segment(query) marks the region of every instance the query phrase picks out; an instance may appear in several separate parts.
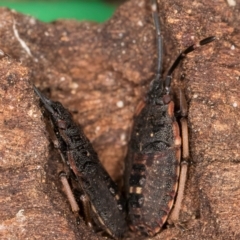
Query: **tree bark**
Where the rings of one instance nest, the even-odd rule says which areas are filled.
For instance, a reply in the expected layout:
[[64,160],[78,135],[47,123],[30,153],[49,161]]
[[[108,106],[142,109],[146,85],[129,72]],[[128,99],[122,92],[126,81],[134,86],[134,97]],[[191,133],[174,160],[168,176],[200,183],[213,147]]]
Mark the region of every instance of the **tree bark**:
[[[0,170],[1,174],[0,189],[0,239],[101,239],[100,234],[95,234],[81,221],[78,226],[58,180],[58,171],[61,166],[59,157],[50,142],[38,99],[31,88],[33,83],[53,100],[58,100],[73,113],[74,119],[82,125],[86,134],[91,141],[103,164],[114,180],[121,182],[124,166],[124,161],[134,112],[139,101],[145,97],[156,68],[156,48],[155,35],[149,1],[131,0],[122,5],[108,22],[101,24],[63,20],[46,24],[29,17],[4,8],[0,8],[0,47],[7,55],[0,58]],[[239,239],[240,193],[239,171],[240,167],[240,110],[240,70],[239,65],[240,49],[240,1],[236,0],[236,6],[230,7],[227,1],[212,1],[171,0],[159,2],[159,13],[164,41],[164,70],[168,69],[180,50],[206,37],[215,35],[217,40],[188,55],[174,75],[173,91],[177,92],[178,87],[184,88],[189,106],[188,120],[189,124],[191,160],[185,193],[179,222],[185,229],[167,226],[153,239]],[[179,80],[183,72],[185,76],[184,80]]]

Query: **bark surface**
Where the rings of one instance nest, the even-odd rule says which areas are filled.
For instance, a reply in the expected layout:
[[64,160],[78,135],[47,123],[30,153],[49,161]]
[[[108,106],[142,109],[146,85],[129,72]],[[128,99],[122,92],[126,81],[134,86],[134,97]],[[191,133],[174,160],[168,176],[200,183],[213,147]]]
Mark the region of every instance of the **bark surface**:
[[[144,99],[156,67],[156,50],[155,35],[149,1],[131,0],[122,5],[110,20],[102,24],[64,20],[46,24],[29,17],[4,8],[0,8],[0,48],[9,56],[2,56],[0,60],[0,189],[0,239],[102,239],[101,235],[93,233],[81,220],[78,226],[58,180],[58,173],[61,166],[60,158],[50,142],[44,118],[32,88],[33,83],[37,86],[51,99],[61,101],[65,107],[72,111],[75,119],[81,124],[107,170],[115,180],[121,182],[124,166],[124,160],[134,112],[139,101]],[[240,52],[240,1],[236,0],[236,5],[232,7],[225,1],[212,1],[171,0],[158,2],[164,40],[164,69],[168,69],[180,50],[208,36],[216,35],[218,40],[190,54],[174,74],[174,90],[179,86],[184,88],[189,106],[189,121],[191,161],[180,218],[180,227],[167,227],[153,239],[240,239],[239,221],[240,211],[240,183],[239,179],[240,161],[240,68],[239,64]],[[178,80],[184,72],[185,77],[182,81]]]

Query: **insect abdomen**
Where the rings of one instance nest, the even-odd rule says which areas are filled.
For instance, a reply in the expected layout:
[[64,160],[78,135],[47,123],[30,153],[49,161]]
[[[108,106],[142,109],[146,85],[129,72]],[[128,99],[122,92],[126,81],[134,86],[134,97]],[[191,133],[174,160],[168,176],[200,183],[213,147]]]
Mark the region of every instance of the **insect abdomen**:
[[[74,145],[80,146],[68,152],[68,159],[71,167],[77,178],[79,183],[84,191],[90,199],[91,207],[97,223],[101,225],[102,229],[109,233],[111,235],[117,238],[122,237],[127,228],[125,220],[124,207],[121,198],[118,194],[118,190],[116,184],[112,181],[110,177],[106,171],[102,166],[95,151],[93,149],[90,143],[86,137],[82,134],[80,134],[81,141],[72,142],[70,141],[67,143],[68,147]],[[74,139],[78,139],[71,136],[67,136],[69,140]],[[76,128],[79,128],[79,134],[81,131],[78,125]]]
[[119,202],[119,197],[117,191],[115,194],[114,192],[110,193],[109,189],[105,181],[102,176],[98,175],[89,175],[87,179],[87,184],[86,181],[83,182],[85,191],[91,200],[92,209],[96,216],[98,221],[101,225],[103,229],[111,235],[117,238],[122,237],[127,228],[125,220],[125,215],[123,209],[118,207],[121,206]]
[[171,102],[167,105],[147,105],[136,118],[133,129],[132,138],[130,143],[131,153],[128,155],[132,157],[131,169],[129,173],[129,188],[128,201],[130,228],[139,233],[152,236],[159,232],[171,210],[176,192],[179,173],[180,153],[179,131],[177,123],[173,114],[173,103]]

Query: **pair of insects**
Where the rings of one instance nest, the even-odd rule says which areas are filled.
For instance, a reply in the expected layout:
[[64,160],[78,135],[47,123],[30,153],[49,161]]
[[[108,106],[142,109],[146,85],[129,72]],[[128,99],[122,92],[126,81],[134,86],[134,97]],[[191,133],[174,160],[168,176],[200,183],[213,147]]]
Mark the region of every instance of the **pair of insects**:
[[[152,0],[153,21],[156,29],[157,43],[157,70],[145,102],[140,104],[136,111],[134,123],[126,161],[125,186],[125,198],[120,194],[118,188],[101,164],[91,144],[84,134],[81,127],[73,121],[71,114],[58,102],[54,102],[48,99],[34,86],[35,92],[40,98],[45,108],[49,113],[55,135],[55,141],[62,158],[68,169],[66,173],[61,173],[60,176],[73,211],[79,212],[78,205],[72,193],[67,180],[68,177],[74,182],[77,189],[81,194],[86,222],[91,225],[93,219],[102,229],[115,238],[122,238],[127,230],[127,226],[136,233],[151,236],[158,233],[170,214],[173,221],[177,220],[183,196],[187,169],[187,161],[189,156],[188,145],[188,134],[186,116],[187,108],[184,96],[180,96],[181,122],[181,135],[174,111],[174,104],[170,95],[172,74],[183,58],[197,47],[207,44],[213,41],[216,37],[209,37],[200,41],[197,45],[193,45],[182,51],[168,71],[166,77],[162,78],[162,58],[163,46],[156,0]],[[175,207],[173,207],[175,197]],[[179,195],[176,197],[177,190]]]

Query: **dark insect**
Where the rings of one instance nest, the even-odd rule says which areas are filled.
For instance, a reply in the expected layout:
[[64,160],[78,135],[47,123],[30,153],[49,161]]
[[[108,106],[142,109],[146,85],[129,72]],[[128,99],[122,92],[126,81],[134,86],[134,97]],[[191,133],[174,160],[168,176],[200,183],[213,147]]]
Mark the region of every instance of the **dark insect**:
[[[128,210],[128,218],[130,229],[138,234],[153,236],[160,231],[169,216],[174,223],[178,218],[185,185],[187,170],[187,161],[189,157],[188,142],[188,133],[186,117],[187,111],[186,101],[184,95],[180,93],[180,112],[182,117],[180,121],[181,125],[181,138],[179,126],[174,113],[174,103],[170,95],[172,74],[183,58],[189,53],[201,46],[209,43],[216,39],[213,37],[209,37],[200,41],[200,42],[185,49],[176,59],[168,71],[165,79],[161,76],[162,68],[162,54],[163,50],[159,18],[157,11],[157,4],[156,0],[152,0],[152,4],[153,18],[156,30],[157,38],[157,51],[158,55],[157,62],[157,70],[156,75],[152,83],[145,103],[141,103],[137,109],[130,141],[128,154],[126,160],[126,181],[125,191],[127,192]],[[178,191],[174,209],[173,206],[177,191]],[[184,161],[181,162],[181,154]]]
[[61,180],[63,184],[73,211],[77,213],[79,209],[70,187],[69,186],[66,176],[70,177],[72,181],[74,181],[78,191],[83,193],[80,198],[83,202],[84,214],[88,225],[91,225],[91,217],[106,232],[116,238],[121,238],[126,230],[125,213],[124,200],[119,196],[117,185],[112,180],[101,164],[95,151],[86,136],[85,136],[81,127],[73,121],[71,114],[58,102],[54,102],[48,99],[34,86],[34,91],[39,97],[50,117],[57,142],[57,146],[68,171],[69,172],[60,174]]

